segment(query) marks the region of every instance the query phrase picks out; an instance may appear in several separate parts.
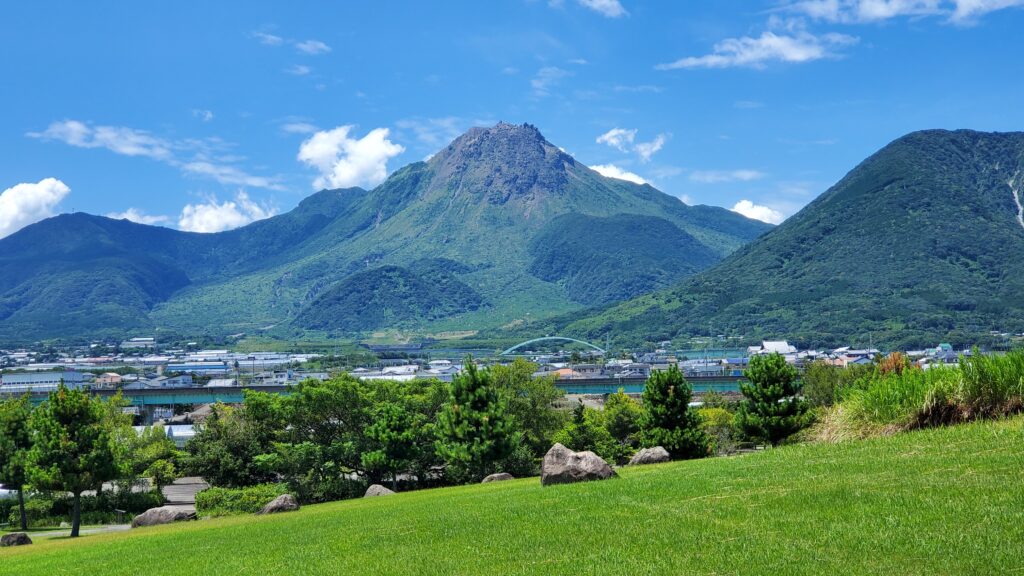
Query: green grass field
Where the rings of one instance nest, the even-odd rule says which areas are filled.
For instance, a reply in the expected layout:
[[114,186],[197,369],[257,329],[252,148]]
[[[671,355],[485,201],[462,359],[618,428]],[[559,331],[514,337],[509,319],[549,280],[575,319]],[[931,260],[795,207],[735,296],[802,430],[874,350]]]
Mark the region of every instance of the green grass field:
[[426,491],[307,507],[300,512],[272,517],[237,517],[64,540],[0,551],[0,573],[21,576],[67,574],[302,574],[769,574],[1024,574],[1024,417],[1011,420],[971,424],[835,445],[811,444],[786,447],[750,455],[622,469],[620,478],[602,482],[541,488],[537,479]]

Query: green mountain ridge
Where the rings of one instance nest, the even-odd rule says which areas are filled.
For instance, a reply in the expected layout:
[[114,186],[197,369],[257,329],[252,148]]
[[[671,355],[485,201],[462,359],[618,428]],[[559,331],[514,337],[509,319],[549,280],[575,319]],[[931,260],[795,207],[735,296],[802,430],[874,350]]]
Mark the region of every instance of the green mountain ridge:
[[1024,133],[927,130],[900,137],[857,166],[839,182],[784,223],[711,268],[671,288],[592,311],[541,323],[532,329],[601,340],[607,336],[626,344],[719,334],[746,338],[787,338],[810,346],[872,343],[895,348],[918,347],[948,340],[959,346],[983,342],[991,332],[1024,332],[1024,227],[1018,219],[1021,176],[1024,172]]
[[[488,128],[474,128],[426,161],[402,167],[375,189],[325,190],[310,196],[292,211],[224,233],[198,234],[77,213],[47,219],[0,240],[0,340],[119,335],[142,330],[161,330],[192,335],[266,331],[270,336],[295,337],[311,330],[337,336],[387,328],[430,330],[491,328],[580,309],[593,301],[580,267],[539,265],[535,238],[543,234],[558,236],[549,223],[566,214],[598,219],[609,226],[573,229],[588,238],[560,238],[561,251],[579,250],[588,262],[610,247],[610,234],[628,234],[632,228],[638,239],[595,275],[611,287],[598,301],[628,297],[664,286],[707,267],[772,227],[721,208],[688,205],[651,187],[603,177],[551,144],[533,126],[501,124]],[[425,287],[406,304],[395,306],[416,286]],[[653,259],[645,252],[654,247],[665,252]],[[344,296],[346,288],[366,298]],[[451,290],[427,289],[430,282]],[[617,264],[620,278],[608,272]]]

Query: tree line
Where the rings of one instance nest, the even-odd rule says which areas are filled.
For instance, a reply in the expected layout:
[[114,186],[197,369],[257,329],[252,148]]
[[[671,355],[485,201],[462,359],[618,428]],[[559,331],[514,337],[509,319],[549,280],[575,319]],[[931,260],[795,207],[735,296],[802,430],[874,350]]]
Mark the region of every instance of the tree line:
[[469,360],[450,384],[434,380],[364,380],[342,373],[324,381],[308,380],[295,385],[286,396],[248,390],[240,406],[216,405],[181,453],[157,425],[137,434],[119,396],[107,401],[61,386],[34,410],[26,397],[0,403],[0,482],[19,493],[20,525],[26,529],[24,490],[64,493],[71,499],[72,536],[79,534],[82,494],[114,481],[118,491],[128,490],[145,477],[156,493],[180,473],[203,477],[216,488],[239,489],[270,484],[282,485],[305,504],[361,496],[368,484],[387,484],[396,490],[477,482],[491,473],[506,472],[518,477],[537,475],[543,454],[557,441],[576,451],[591,450],[612,463],[625,464],[638,449],[662,445],[673,459],[699,458],[727,450],[736,437],[777,444],[809,423],[807,405],[798,395],[796,370],[777,355],[752,358],[743,390],[746,399],[737,406],[707,396],[704,408],[691,407],[692,388],[677,367],[651,373],[640,402],[620,391],[607,397],[602,410],[579,405],[569,408],[553,377],[534,377],[537,366],[524,360],[482,368]]
[[725,425],[731,436],[777,444],[809,423],[808,406],[798,396],[797,371],[778,355],[752,359],[748,373],[753,382],[743,389],[748,398],[723,423],[690,406],[693,390],[677,367],[651,373],[640,402],[621,392],[608,396],[602,410],[579,404],[569,410],[552,377],[534,377],[537,366],[524,360],[482,368],[470,360],[450,384],[434,380],[387,381],[363,380],[344,373],[324,381],[309,380],[296,385],[287,396],[248,391],[241,406],[217,405],[186,448],[185,469],[219,487],[239,488],[282,482],[302,502],[318,502],[360,496],[368,484],[389,484],[394,490],[476,482],[497,471],[523,477],[538,474],[540,459],[556,441],[574,450],[591,450],[612,463],[624,464],[641,447],[663,446],[674,460],[708,456],[720,448],[714,433]]
[[18,496],[17,523],[23,531],[29,527],[25,495],[28,487],[37,492],[51,492],[70,496],[71,537],[79,536],[82,513],[82,494],[88,491],[102,492],[104,484],[112,481],[116,492],[129,495],[142,479],[149,479],[152,492],[159,496],[160,487],[174,480],[178,455],[173,443],[159,426],[150,428],[138,435],[132,427],[132,416],[122,410],[127,404],[119,395],[105,401],[79,390],[70,389],[62,384],[39,406],[33,409],[28,396],[0,402],[0,484],[15,490]]

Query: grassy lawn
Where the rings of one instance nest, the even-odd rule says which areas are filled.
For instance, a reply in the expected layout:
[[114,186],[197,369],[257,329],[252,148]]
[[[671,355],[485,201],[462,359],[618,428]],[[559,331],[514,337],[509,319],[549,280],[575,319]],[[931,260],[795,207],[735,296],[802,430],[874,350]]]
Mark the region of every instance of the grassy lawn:
[[24,548],[0,550],[0,572],[22,576],[64,574],[514,574],[837,574],[1024,574],[1024,417],[1007,421],[980,423],[835,445],[799,445],[741,457],[684,462],[622,470],[620,478],[603,482],[541,488],[537,479],[400,494],[396,496],[310,506],[297,513],[272,517],[239,517],[46,542]]

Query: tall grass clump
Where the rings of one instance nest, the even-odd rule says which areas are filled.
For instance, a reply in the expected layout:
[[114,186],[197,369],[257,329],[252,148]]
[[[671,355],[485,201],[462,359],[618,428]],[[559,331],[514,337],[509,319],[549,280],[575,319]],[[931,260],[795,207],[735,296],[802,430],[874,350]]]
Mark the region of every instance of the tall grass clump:
[[885,369],[883,365],[878,366],[843,392],[842,401],[825,419],[824,435],[830,438],[856,437],[894,431],[943,425],[987,418],[996,418],[1021,411],[1024,394],[1024,350],[1018,350],[1002,355],[983,355],[976,353],[968,357],[961,356],[958,365],[932,367],[927,370],[909,367],[898,370]]

